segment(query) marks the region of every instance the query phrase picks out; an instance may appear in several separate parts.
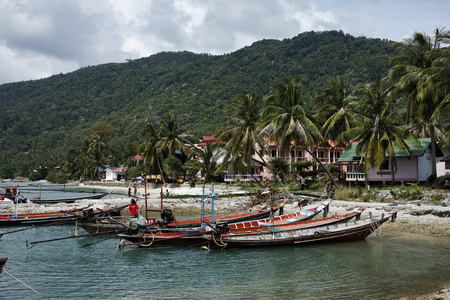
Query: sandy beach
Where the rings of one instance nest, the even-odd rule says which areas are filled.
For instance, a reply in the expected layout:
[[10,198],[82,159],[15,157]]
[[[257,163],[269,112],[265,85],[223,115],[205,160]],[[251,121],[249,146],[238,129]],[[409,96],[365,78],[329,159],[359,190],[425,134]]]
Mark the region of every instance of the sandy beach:
[[[404,202],[398,201],[378,203],[374,202],[364,202],[344,201],[340,199],[334,199],[329,208],[329,215],[348,213],[356,208],[364,208],[363,218],[370,215],[377,216],[385,214],[394,209],[398,210],[397,221],[389,222],[382,226],[382,231],[405,232],[430,236],[450,240],[450,205],[429,205],[414,201]],[[82,184],[87,189],[111,193],[99,200],[78,200],[74,203],[67,204],[63,203],[48,205],[29,203],[18,205],[18,213],[31,213],[64,210],[83,207],[90,205],[94,208],[104,208],[123,205],[129,203],[131,198],[137,199],[142,213],[144,213],[145,193],[145,187],[139,184],[136,185],[136,194],[132,185],[131,197],[127,197],[128,187]],[[163,207],[171,209],[176,217],[199,216],[201,212],[201,203],[203,192],[203,187],[199,185],[192,188],[185,184],[175,187],[168,186],[163,188],[163,193],[169,192],[170,198],[163,197]],[[265,204],[255,202],[255,196],[245,195],[242,189],[229,185],[223,184],[214,187],[215,200],[214,205],[216,214],[220,214],[240,211],[263,205]],[[309,200],[303,208],[317,206],[323,199],[298,196],[290,193],[283,193],[281,197],[273,197],[274,203],[287,200],[284,209],[284,214],[299,210],[298,202],[302,200]],[[161,206],[161,187],[152,187],[147,187],[147,209],[159,210]],[[415,297],[411,299],[450,299],[450,282],[448,288],[429,295]],[[14,213],[15,209],[13,205],[0,205],[0,214]],[[210,200],[212,190],[210,185],[205,187],[205,199]],[[211,204],[206,203],[205,212],[211,214]],[[149,217],[159,218],[159,214],[155,212],[150,212]],[[446,193],[443,203],[448,204],[450,195]],[[220,197],[228,194],[236,194],[236,197]],[[174,197],[174,195],[188,195],[191,197]],[[123,215],[128,214],[128,210],[124,210]]]

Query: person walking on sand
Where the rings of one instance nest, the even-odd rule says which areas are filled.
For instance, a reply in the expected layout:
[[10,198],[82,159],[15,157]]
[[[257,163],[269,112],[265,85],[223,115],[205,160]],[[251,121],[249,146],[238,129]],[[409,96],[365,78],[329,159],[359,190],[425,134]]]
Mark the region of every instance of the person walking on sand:
[[131,203],[128,208],[130,212],[131,217],[133,218],[137,218],[138,216],[139,207],[138,206],[136,203],[135,199],[131,199]]
[[131,189],[129,186],[128,191],[128,196],[131,197]]
[[324,188],[324,192],[327,199],[329,196],[329,191],[330,191],[329,187],[329,183],[327,180],[325,187]]

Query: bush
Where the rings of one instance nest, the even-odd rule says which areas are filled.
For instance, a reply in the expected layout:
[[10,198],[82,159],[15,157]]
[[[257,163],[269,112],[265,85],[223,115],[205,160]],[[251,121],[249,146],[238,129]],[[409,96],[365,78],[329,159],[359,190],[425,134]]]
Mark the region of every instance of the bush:
[[445,183],[445,182],[447,179],[450,184],[450,175],[444,175],[439,177],[438,178],[438,183],[439,187],[443,187]]
[[67,181],[67,176],[66,176],[62,174],[53,172],[54,171],[49,171],[46,177],[45,176],[45,180],[49,181],[49,182],[61,184]]

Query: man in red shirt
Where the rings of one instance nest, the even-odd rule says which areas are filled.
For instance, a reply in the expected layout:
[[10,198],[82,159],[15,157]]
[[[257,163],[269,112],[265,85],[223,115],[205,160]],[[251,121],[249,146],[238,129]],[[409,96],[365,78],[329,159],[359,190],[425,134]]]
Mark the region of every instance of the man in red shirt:
[[130,204],[128,209],[129,209],[131,217],[136,218],[138,217],[138,214],[139,208],[134,199],[131,199],[131,204]]

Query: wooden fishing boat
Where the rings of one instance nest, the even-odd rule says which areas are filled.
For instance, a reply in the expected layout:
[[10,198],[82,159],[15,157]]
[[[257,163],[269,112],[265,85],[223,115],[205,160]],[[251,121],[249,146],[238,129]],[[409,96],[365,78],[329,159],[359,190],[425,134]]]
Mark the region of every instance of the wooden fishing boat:
[[[244,211],[216,216],[214,218],[214,222],[216,223],[224,222],[231,223],[239,222],[243,221],[260,219],[268,217],[271,213],[274,214],[279,209],[284,206],[285,202],[275,207],[267,207],[259,208],[255,210],[248,211]],[[202,217],[196,218],[175,220],[163,225],[164,227],[175,228],[200,227],[203,221],[209,223],[213,222],[212,216],[205,216],[202,221]],[[156,224],[153,226],[161,226],[161,224]]]
[[354,218],[359,219],[361,214],[365,209],[357,208],[353,212],[341,215],[336,215],[331,217],[312,220],[310,219],[306,219],[300,222],[291,223],[289,222],[281,223],[283,222],[272,222],[266,219],[230,224],[228,223],[229,231],[235,234],[247,233],[256,232],[270,232],[286,230],[302,229],[315,227],[329,225],[346,222]]
[[69,222],[74,221],[78,219],[84,219],[105,216],[115,215],[120,214],[121,210],[129,206],[127,205],[112,207],[105,209],[94,209],[89,206],[82,208],[78,209],[74,209],[66,211],[60,211],[39,213],[21,214],[4,214],[0,215],[0,226],[13,225],[27,225],[40,224],[65,221]]
[[84,196],[80,197],[73,198],[59,199],[30,199],[31,202],[38,204],[46,204],[65,203],[73,203],[78,200],[89,199],[100,199],[107,195],[109,193],[100,193],[102,194],[97,194]]
[[[188,246],[205,244],[205,235],[213,236],[214,232],[212,229],[202,233],[201,228],[189,229],[179,229],[174,231],[170,228],[157,230],[138,234],[118,234],[122,238],[121,245],[127,244],[147,247],[151,246],[155,247],[160,246]],[[264,220],[251,221],[224,225],[224,223],[217,224],[214,230],[221,231],[225,226],[227,231],[237,235],[239,234],[268,232],[279,231],[289,229],[302,229],[334,224],[340,222],[345,222],[356,216],[358,216],[362,213],[363,209],[358,209],[351,213],[322,219],[293,223],[276,224],[268,223]]]
[[[164,209],[161,213],[161,220],[156,223],[154,218],[147,220],[148,225],[147,230],[161,230],[161,228],[166,228],[179,229],[200,227],[202,222],[202,218],[197,218],[174,220],[173,214],[170,210]],[[130,219],[124,218],[117,219],[109,218],[102,219],[94,218],[81,220],[78,223],[79,226],[89,233],[110,232],[114,230],[121,229],[125,226],[128,226]],[[223,222],[232,223],[250,220],[262,219],[268,217],[271,213],[274,214],[279,208],[284,206],[285,202],[273,208],[265,207],[250,211],[246,211],[216,216],[214,218],[214,222]],[[305,211],[292,215],[287,219],[293,220],[303,218],[312,218],[315,214],[312,212],[305,210]],[[208,216],[204,218],[205,222],[212,222],[212,216]]]
[[316,207],[287,214],[280,215],[278,216],[274,216],[262,219],[240,222],[235,222],[231,224],[228,224],[230,230],[237,229],[242,229],[254,227],[259,227],[265,224],[277,225],[288,224],[293,224],[310,220],[316,216],[328,206],[331,201],[328,201]]
[[5,265],[8,258],[0,258],[0,273],[2,273],[4,265]]
[[268,232],[253,232],[244,234],[231,232],[218,234],[204,234],[203,237],[209,241],[208,247],[223,248],[234,248],[253,247],[272,246],[295,245],[310,243],[329,242],[333,242],[364,239],[377,229],[392,216],[396,215],[396,211],[392,211],[386,216],[382,215],[379,219],[372,218],[337,224],[317,227],[274,231]]
[[[224,221],[230,224],[230,228],[247,228],[256,226],[249,223],[257,220],[260,224],[271,222],[275,224],[294,223],[312,219],[324,209],[329,204],[328,202],[313,208],[279,216],[275,216],[272,218],[251,219],[251,221],[242,221],[244,212],[240,213],[217,216],[213,219],[220,220],[218,224]],[[110,232],[114,230],[121,229],[125,226],[128,226],[130,219],[122,217],[123,218],[97,218],[81,220],[76,224],[89,233]],[[147,231],[157,230],[161,230],[161,228],[172,229],[174,230],[188,228],[200,229],[201,223],[201,218],[187,219],[169,223],[163,226],[160,226],[160,222],[156,222],[154,218],[147,220]],[[257,218],[257,215],[263,216],[268,214],[264,209],[262,214],[259,209],[251,218]],[[207,222],[213,218],[209,216],[205,218],[205,222]],[[284,203],[274,209],[272,213],[284,205]],[[192,220],[199,226],[194,226],[190,221]],[[233,215],[239,216],[236,218],[232,218]],[[269,209],[268,216],[271,213]]]

